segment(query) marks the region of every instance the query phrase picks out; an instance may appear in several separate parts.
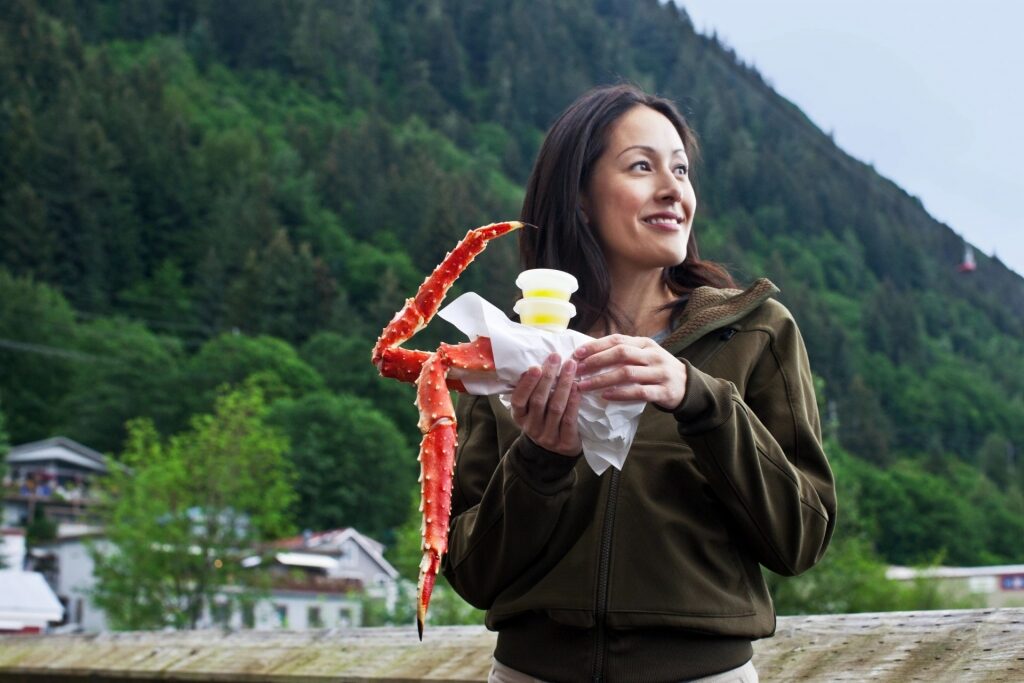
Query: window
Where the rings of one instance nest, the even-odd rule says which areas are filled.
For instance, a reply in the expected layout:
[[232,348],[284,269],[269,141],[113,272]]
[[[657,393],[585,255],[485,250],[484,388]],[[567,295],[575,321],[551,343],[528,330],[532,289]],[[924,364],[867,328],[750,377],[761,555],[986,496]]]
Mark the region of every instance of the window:
[[214,623],[221,626],[228,626],[231,615],[231,607],[230,602],[225,598],[219,597],[213,601],[211,608],[211,616]]
[[344,606],[339,609],[338,616],[338,627],[350,627],[354,625],[354,619],[353,608],[350,606]]
[[358,560],[355,543],[352,541],[347,541],[340,547],[340,554],[338,558],[339,565],[344,566],[357,566]]
[[322,619],[321,608],[318,606],[310,606],[307,610],[307,628],[323,628],[324,624]]
[[287,618],[288,614],[288,610],[287,605],[281,604],[275,604],[274,607],[278,620],[278,625],[282,628],[287,628],[288,622]]
[[244,628],[251,629],[255,627],[255,607],[253,602],[247,600],[242,603],[241,608],[242,624]]

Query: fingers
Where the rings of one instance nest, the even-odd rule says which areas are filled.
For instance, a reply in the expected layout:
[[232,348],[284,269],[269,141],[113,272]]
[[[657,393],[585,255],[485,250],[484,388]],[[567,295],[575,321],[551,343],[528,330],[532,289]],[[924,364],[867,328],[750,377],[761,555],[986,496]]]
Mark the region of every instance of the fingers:
[[589,342],[575,350],[574,355],[579,361],[577,373],[584,377],[579,383],[581,391],[601,391],[601,397],[607,400],[641,400],[651,402],[671,409],[680,403],[685,393],[686,372],[682,363],[653,340],[643,337],[632,337],[616,334]]
[[575,383],[576,361],[570,360],[563,365],[558,354],[552,354],[541,368],[534,367],[523,374],[511,396],[512,417],[526,435],[539,445],[547,449],[567,455],[577,455],[581,447],[578,433],[577,422],[581,393]]
[[520,380],[517,384],[510,397],[511,407],[514,420],[518,423],[527,413],[528,403],[531,396],[541,377],[542,373],[541,368],[535,366],[530,368],[520,376]]
[[626,364],[649,364],[651,353],[655,347],[660,348],[650,339],[639,337],[631,337],[615,334],[593,341],[581,346],[575,350],[573,356],[578,361],[580,373],[592,373],[611,366]]
[[538,434],[542,431],[546,421],[548,406],[551,395],[551,390],[557,376],[561,358],[556,354],[550,354],[543,367],[541,376],[529,398],[523,428],[528,434]]
[[579,384],[582,391],[589,391],[606,389],[620,385],[656,384],[662,381],[664,373],[660,367],[652,367],[636,365],[623,365],[609,371],[580,380]]

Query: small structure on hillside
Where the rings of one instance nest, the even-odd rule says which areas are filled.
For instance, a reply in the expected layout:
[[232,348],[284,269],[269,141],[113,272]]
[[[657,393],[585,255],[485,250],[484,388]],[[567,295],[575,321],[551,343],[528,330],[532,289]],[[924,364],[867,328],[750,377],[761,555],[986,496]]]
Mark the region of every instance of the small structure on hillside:
[[973,250],[970,245],[965,244],[965,250],[962,262],[958,266],[958,271],[961,273],[971,273],[978,269]]

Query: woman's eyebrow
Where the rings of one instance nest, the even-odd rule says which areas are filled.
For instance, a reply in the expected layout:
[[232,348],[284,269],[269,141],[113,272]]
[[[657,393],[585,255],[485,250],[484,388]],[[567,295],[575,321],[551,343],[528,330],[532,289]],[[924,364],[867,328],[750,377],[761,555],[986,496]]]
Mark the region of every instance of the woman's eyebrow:
[[[632,150],[640,150],[652,155],[656,156],[658,153],[656,149],[647,145],[633,145],[622,150],[616,158],[620,157],[624,154]],[[682,148],[678,148],[671,151],[670,157],[681,153],[685,157],[685,150]]]

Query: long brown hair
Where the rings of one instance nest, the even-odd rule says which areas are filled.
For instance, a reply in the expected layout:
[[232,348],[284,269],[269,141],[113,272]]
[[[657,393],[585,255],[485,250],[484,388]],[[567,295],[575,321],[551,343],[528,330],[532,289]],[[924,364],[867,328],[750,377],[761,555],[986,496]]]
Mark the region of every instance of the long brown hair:
[[[579,196],[587,186],[593,166],[606,149],[608,131],[620,117],[636,106],[646,106],[664,115],[677,129],[692,167],[700,154],[696,136],[672,102],[649,94],[632,85],[621,84],[591,89],[568,107],[551,127],[540,150],[529,179],[521,213],[521,221],[540,227],[520,231],[519,243],[522,268],[555,268],[574,274],[581,287],[572,297],[579,313],[571,324],[573,329],[587,331],[603,320],[606,333],[614,326],[621,328],[623,322],[610,307],[611,280],[603,253],[595,232],[584,223]],[[670,305],[673,319],[684,309],[689,292],[699,286],[735,287],[736,283],[723,265],[700,259],[695,233],[691,230],[683,263],[663,269],[662,279],[676,298]]]

